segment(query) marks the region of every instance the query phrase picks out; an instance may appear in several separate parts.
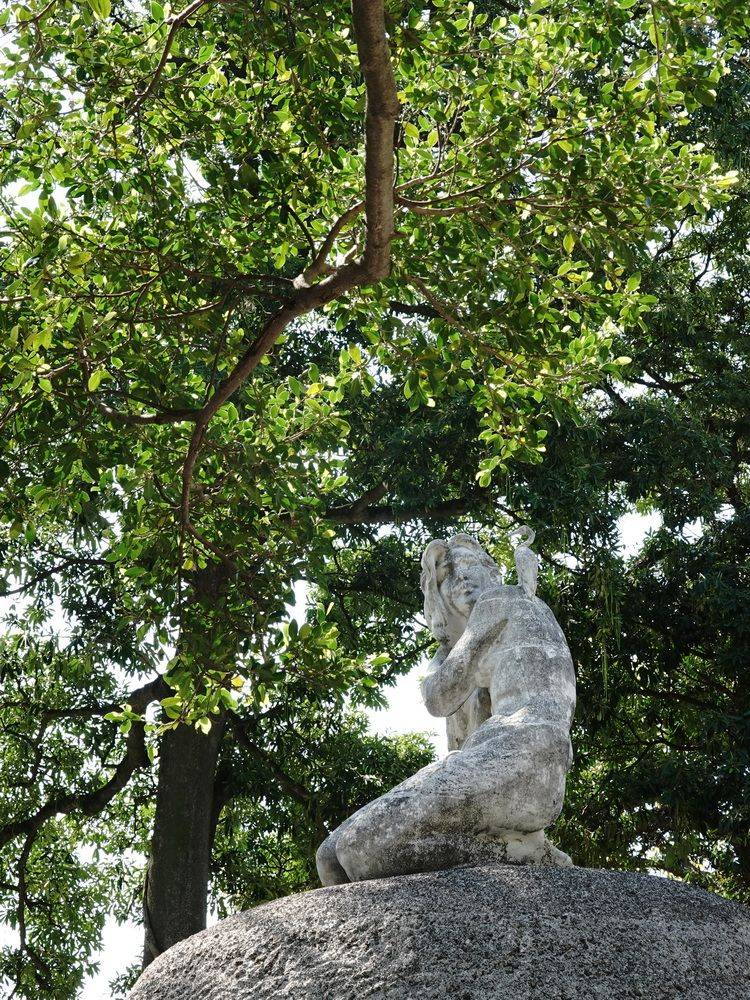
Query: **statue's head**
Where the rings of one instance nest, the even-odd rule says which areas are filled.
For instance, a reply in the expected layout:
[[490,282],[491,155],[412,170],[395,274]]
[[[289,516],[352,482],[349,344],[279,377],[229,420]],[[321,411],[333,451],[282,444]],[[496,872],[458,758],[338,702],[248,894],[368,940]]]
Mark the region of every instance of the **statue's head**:
[[501,570],[477,541],[471,535],[460,533],[447,540],[437,539],[428,544],[422,558],[421,586],[424,596],[424,610],[429,627],[437,639],[452,645],[462,633],[473,608],[480,595],[486,590],[502,584]]

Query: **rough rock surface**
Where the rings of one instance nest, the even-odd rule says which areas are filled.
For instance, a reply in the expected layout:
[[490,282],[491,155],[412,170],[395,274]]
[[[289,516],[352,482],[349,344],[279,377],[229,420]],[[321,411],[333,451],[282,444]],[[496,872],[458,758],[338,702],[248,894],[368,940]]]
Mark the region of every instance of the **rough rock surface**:
[[438,1000],[738,1000],[750,998],[750,909],[686,885],[647,875],[574,868],[491,866],[470,867],[342,885],[285,898],[230,918],[168,950],[148,968],[134,989],[130,1000]]

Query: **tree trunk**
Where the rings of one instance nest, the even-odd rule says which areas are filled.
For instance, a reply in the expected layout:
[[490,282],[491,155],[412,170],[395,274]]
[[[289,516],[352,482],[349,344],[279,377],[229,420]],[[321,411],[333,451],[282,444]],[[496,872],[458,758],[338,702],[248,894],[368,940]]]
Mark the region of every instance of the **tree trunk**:
[[[143,967],[172,945],[205,928],[210,861],[217,816],[214,811],[215,775],[218,754],[225,726],[225,716],[212,716],[212,728],[207,735],[186,724],[165,733],[161,741],[155,821],[144,898],[145,937]],[[231,659],[235,644],[233,637],[226,635],[221,626],[221,613],[226,593],[227,573],[225,566],[210,565],[194,574],[192,596],[184,611],[183,630],[177,651],[194,663],[215,664]]]
[[207,893],[214,825],[213,820],[214,781],[217,756],[224,728],[224,719],[215,719],[211,730],[206,736],[186,724],[166,733],[161,744],[155,822],[144,899],[145,938],[143,968],[162,952],[181,940],[206,927]]

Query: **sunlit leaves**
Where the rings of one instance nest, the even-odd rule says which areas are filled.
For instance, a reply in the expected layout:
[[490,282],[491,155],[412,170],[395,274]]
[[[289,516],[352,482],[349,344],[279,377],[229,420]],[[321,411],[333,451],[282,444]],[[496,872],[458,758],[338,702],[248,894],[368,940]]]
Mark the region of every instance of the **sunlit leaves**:
[[99,386],[103,380],[107,377],[108,373],[105,369],[98,369],[92,373],[87,380],[87,387],[89,391],[95,391]]
[[111,10],[111,0],[87,0],[87,2],[97,18],[104,19],[109,17]]

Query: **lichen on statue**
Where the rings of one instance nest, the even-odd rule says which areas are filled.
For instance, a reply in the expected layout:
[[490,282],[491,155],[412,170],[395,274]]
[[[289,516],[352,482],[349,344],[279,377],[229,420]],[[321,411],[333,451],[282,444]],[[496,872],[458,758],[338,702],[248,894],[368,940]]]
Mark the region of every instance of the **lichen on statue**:
[[543,831],[560,815],[572,752],[569,733],[575,706],[575,673],[565,637],[549,607],[535,595],[536,565],[526,537],[517,548],[518,586],[504,585],[498,566],[471,535],[457,534],[449,540],[432,540],[423,554],[421,583],[427,622],[439,645],[421,685],[425,705],[432,715],[446,717],[450,752],[355,813],[328,836],[317,852],[318,873],[324,885],[446,868],[485,859],[508,862],[570,865],[570,858],[551,844]]

